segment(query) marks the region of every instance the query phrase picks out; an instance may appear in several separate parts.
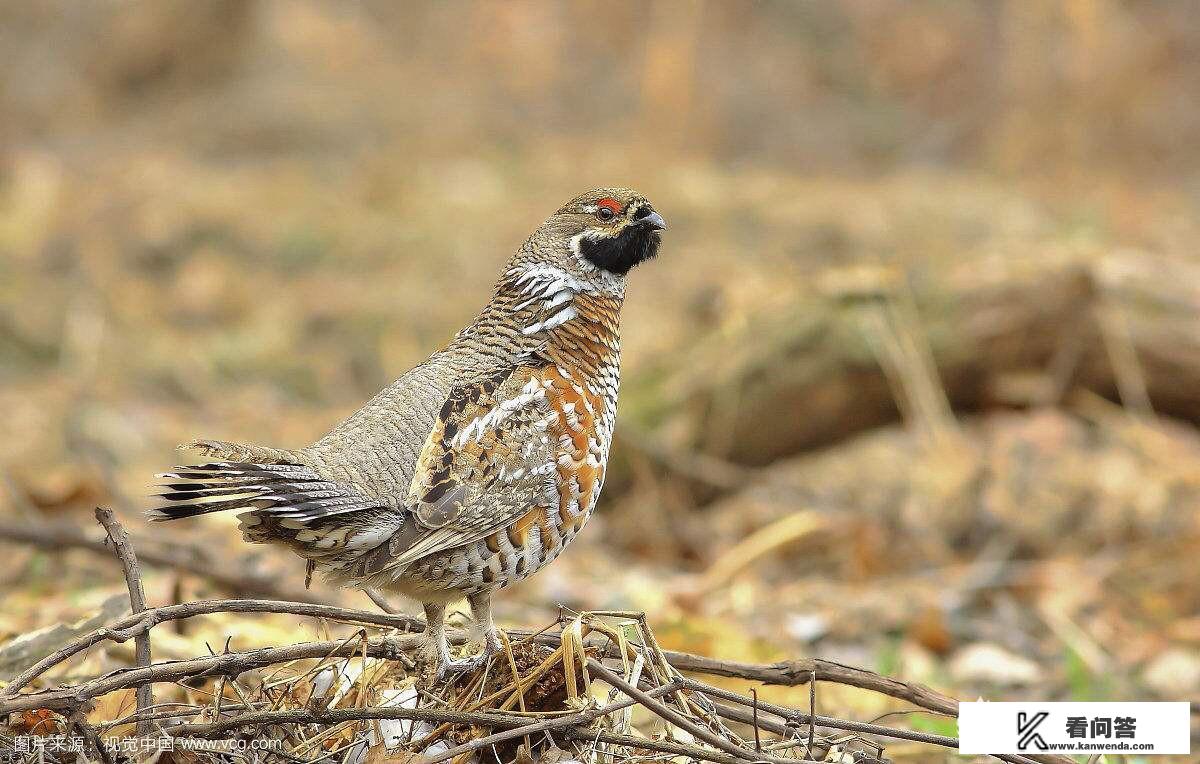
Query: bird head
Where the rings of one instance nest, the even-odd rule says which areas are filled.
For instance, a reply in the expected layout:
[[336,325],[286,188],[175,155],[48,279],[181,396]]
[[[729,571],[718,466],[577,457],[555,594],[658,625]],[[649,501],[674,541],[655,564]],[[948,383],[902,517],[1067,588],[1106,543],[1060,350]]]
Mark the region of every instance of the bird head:
[[589,265],[614,275],[623,276],[635,266],[656,256],[661,242],[660,232],[667,228],[665,221],[653,208],[649,201],[634,191],[622,188],[595,189],[574,199],[559,209],[546,225],[555,227],[570,235],[569,248],[573,254]]
[[632,190],[623,188],[600,188],[585,193],[566,203],[541,225],[514,259],[508,272],[510,278],[532,270],[560,272],[587,292],[623,292],[624,277],[635,266],[656,256],[661,242],[661,232],[668,226],[646,198]]

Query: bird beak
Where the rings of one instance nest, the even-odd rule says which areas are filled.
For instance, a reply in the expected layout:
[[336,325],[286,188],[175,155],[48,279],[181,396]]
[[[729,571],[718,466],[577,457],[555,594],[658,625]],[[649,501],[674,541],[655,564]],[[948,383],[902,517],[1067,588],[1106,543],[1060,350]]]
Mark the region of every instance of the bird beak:
[[651,228],[660,231],[667,230],[667,224],[661,215],[656,212],[651,212],[650,214],[639,219],[638,222]]

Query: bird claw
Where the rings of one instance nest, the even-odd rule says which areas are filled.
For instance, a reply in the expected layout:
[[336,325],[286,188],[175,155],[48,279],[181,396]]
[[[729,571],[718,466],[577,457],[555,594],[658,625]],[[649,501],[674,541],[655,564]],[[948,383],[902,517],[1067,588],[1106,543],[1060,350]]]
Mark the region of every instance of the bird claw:
[[425,663],[425,668],[423,672],[424,683],[428,686],[446,683],[460,676],[471,674],[485,666],[491,657],[503,650],[496,647],[500,640],[485,640],[484,647],[480,652],[466,658],[458,659],[451,659],[445,652],[435,657],[430,657]]
[[489,656],[485,653],[481,653],[468,658],[455,660],[444,656],[424,662],[421,673],[422,684],[427,687],[438,685],[447,684],[458,677],[472,673],[484,665]]
[[440,683],[460,675],[472,673],[484,665],[489,658],[489,654],[485,651],[468,658],[456,660],[450,659],[439,661],[436,673],[436,681]]

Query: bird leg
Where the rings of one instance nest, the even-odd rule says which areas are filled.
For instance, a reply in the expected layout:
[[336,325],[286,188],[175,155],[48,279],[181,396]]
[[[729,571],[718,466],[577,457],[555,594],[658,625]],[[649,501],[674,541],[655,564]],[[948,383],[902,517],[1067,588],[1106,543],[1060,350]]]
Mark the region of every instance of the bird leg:
[[481,592],[468,597],[476,629],[482,638],[483,651],[466,659],[456,660],[451,659],[444,621],[445,604],[427,603],[423,605],[426,618],[425,642],[422,652],[426,684],[441,682],[454,675],[475,670],[485,663],[487,659],[503,649],[499,634],[491,616],[491,592]]
[[494,622],[491,604],[492,591],[484,590],[467,596],[475,623],[474,628],[483,645],[483,656],[489,657],[503,651],[503,644],[499,631]]
[[426,621],[426,627],[424,633],[424,643],[421,650],[423,673],[426,679],[441,680],[451,662],[449,647],[445,632],[445,605],[437,603],[424,603],[423,607]]

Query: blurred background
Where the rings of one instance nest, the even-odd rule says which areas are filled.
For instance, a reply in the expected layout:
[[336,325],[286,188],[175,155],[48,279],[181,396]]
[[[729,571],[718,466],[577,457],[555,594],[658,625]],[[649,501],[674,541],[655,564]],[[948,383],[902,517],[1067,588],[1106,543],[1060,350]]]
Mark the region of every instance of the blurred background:
[[[112,505],[146,553],[208,555],[189,572],[154,564],[145,579],[150,603],[301,587],[300,559],[240,543],[232,516],[151,528],[139,518],[153,474],[186,459],[173,445],[198,436],[285,446],[308,443],[450,337],[483,304],[503,260],[562,202],[590,186],[629,185],[645,193],[671,224],[660,259],[633,273],[623,317],[624,378],[614,461],[598,517],[563,559],[500,599],[501,623],[540,626],[565,606],[648,610],[663,646],[755,662],[815,654],[920,681],[967,698],[1200,699],[1200,257],[1200,16],[1189,3],[1068,0],[1037,2],[736,2],[418,3],[239,0],[80,3],[49,0],[0,3],[0,583],[0,640],[57,623],[74,624],[124,605],[121,572],[112,558],[70,545],[99,537],[91,507]],[[196,640],[232,635],[236,648],[295,638],[296,620],[209,620],[157,647],[156,658],[195,654]],[[904,707],[844,688],[820,688],[819,711],[868,718]],[[361,594],[314,587],[315,599],[369,607]],[[104,669],[128,660],[128,646],[87,658]],[[254,571],[259,578],[219,582],[199,570]],[[949,721],[913,714],[913,726],[953,733]],[[806,706],[806,688],[773,695]]]

